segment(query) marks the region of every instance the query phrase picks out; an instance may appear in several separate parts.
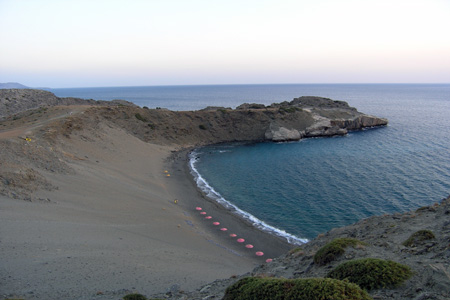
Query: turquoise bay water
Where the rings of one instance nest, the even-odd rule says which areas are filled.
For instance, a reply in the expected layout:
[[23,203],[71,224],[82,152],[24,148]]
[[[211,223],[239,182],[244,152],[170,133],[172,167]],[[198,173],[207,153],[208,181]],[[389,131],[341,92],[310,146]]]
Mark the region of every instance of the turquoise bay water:
[[450,85],[391,85],[387,84],[363,85],[331,85],[300,85],[241,85],[114,88],[66,89],[51,90],[58,96],[72,96],[99,99],[125,99],[142,106],[155,107],[165,107],[175,110],[191,110],[200,109],[209,105],[234,107],[244,102],[254,102],[266,104],[287,100],[304,95],[315,95],[346,101],[360,111],[389,119],[389,126],[352,133],[344,137],[308,139],[293,143],[267,143],[211,146],[196,150],[191,161],[199,178],[204,180],[203,187],[216,199],[233,205],[233,209],[258,226],[288,238],[292,242],[297,243],[335,227],[347,225],[365,217],[387,213],[402,212],[440,201],[450,193]]

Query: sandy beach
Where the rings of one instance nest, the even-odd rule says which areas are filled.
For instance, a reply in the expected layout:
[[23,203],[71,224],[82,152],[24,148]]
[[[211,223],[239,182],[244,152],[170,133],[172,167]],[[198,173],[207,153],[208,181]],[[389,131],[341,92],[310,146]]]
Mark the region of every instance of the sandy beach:
[[[51,191],[37,190],[35,197],[43,200],[31,202],[0,196],[0,254],[2,258],[0,269],[0,297],[5,298],[17,297],[27,299],[118,299],[129,293],[136,292],[146,295],[179,290],[192,290],[216,279],[224,278],[249,272],[256,266],[289,250],[292,246],[280,239],[259,231],[213,202],[204,198],[194,185],[187,166],[187,150],[168,146],[146,143],[121,129],[99,124],[101,130],[87,131],[72,135],[65,142],[46,150],[64,153],[65,161],[72,171],[64,175],[50,170],[40,172],[57,188]],[[3,138],[22,143],[16,135],[3,131]],[[34,145],[36,130],[27,132],[31,139],[27,147],[43,147]],[[212,219],[206,219],[196,207],[200,207]],[[254,254],[260,250],[265,254],[260,257]],[[238,243],[237,238],[243,238],[246,242]],[[244,247],[248,244],[254,245],[251,249]],[[238,237],[229,237],[234,232]]]

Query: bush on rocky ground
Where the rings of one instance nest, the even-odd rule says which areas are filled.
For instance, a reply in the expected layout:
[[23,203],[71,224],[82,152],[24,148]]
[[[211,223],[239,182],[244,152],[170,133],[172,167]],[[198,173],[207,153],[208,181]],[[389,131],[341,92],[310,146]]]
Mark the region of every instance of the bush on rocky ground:
[[147,300],[147,296],[146,298],[144,295],[136,293],[132,293],[134,294],[129,294],[123,297],[123,300]]
[[328,273],[327,277],[342,280],[347,280],[358,285],[363,289],[370,290],[381,288],[388,288],[397,287],[412,276],[413,274],[412,270],[407,266],[393,261],[373,258],[364,258],[362,259],[352,260],[341,264],[335,268],[335,269]]
[[289,299],[304,300],[317,299],[340,300],[367,300],[372,299],[369,295],[358,286],[349,282],[327,278],[288,279],[264,278],[252,277],[248,277],[240,280],[234,284],[227,288],[223,300],[284,300]]
[[424,241],[428,240],[435,239],[435,236],[433,232],[429,230],[420,230],[414,233],[405,241],[403,243],[404,246],[409,247],[415,246],[419,244]]
[[358,246],[362,246],[366,245],[366,244],[356,239],[352,238],[336,238],[318,250],[314,257],[314,262],[319,265],[325,265],[332,261],[333,261],[345,252],[345,248],[349,246],[355,247]]

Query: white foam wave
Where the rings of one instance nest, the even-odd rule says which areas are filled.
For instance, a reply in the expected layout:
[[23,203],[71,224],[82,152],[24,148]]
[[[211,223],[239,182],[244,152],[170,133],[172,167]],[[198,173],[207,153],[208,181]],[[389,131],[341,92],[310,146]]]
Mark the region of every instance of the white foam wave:
[[192,174],[197,185],[200,189],[208,197],[213,200],[217,202],[229,210],[234,212],[252,224],[252,225],[261,230],[286,239],[290,244],[300,245],[308,242],[308,239],[300,238],[285,231],[281,229],[272,226],[268,224],[249,213],[241,209],[232,203],[228,201],[224,198],[216,191],[209,184],[201,175],[198,171],[195,166],[198,160],[198,152],[192,151],[189,156],[189,166]]

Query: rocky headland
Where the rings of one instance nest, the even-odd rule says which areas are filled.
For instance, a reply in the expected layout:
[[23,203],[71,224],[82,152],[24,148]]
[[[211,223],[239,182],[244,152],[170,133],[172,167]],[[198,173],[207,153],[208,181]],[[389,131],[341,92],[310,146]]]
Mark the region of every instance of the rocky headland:
[[[170,211],[188,225],[178,224],[172,233],[161,232],[162,238],[152,239],[154,244],[166,237],[177,236],[179,230],[186,230],[178,239],[188,235],[192,237],[200,231],[199,220],[189,216],[188,209],[192,209],[181,201],[173,207],[173,198],[185,190],[183,180],[179,187],[167,184],[160,160],[144,163],[147,156],[165,157],[165,165],[173,169],[171,180],[187,176],[181,167],[175,167],[172,160],[191,148],[215,143],[236,142],[293,141],[310,137],[345,135],[348,131],[387,125],[388,120],[360,113],[345,102],[309,96],[267,106],[260,104],[244,104],[234,109],[222,107],[210,107],[197,111],[171,111],[164,109],[141,108],[125,101],[99,101],[57,97],[50,92],[38,90],[7,90],[0,90],[0,199],[15,199],[6,206],[26,208],[21,203],[45,203],[49,207],[37,206],[30,209],[42,210],[46,220],[54,218],[45,215],[45,211],[53,209],[57,212],[69,202],[70,212],[81,203],[99,209],[95,201],[102,202],[107,194],[113,199],[117,193],[125,193],[117,203],[109,203],[99,211],[111,218],[115,206],[120,216],[134,205],[141,205],[136,213],[141,213],[143,202],[132,202],[143,194],[151,194],[154,223],[143,215],[141,219],[130,215],[127,220],[136,218],[137,222],[150,222],[148,226],[164,221],[159,216]],[[324,277],[340,263],[365,257],[389,259],[409,266],[414,275],[399,287],[371,290],[372,299],[448,299],[450,295],[449,259],[450,255],[450,199],[409,213],[372,217],[346,227],[334,229],[268,263],[264,263],[245,275],[228,274],[224,270],[235,270],[236,266],[215,266],[230,277],[206,284],[202,278],[189,283],[204,282],[196,291],[191,285],[186,291],[179,288],[177,280],[187,280],[185,275],[174,275],[172,288],[164,293],[157,293],[171,279],[167,279],[157,287],[148,287],[155,292],[136,291],[155,297],[173,299],[221,299],[228,286],[247,276],[295,278]],[[94,293],[94,287],[79,291],[59,275],[54,294],[63,299],[111,299],[135,290],[114,290],[117,284]],[[352,238],[364,242],[357,247],[347,247],[344,253],[323,265],[314,262],[314,256],[322,247],[337,238]],[[14,276],[2,273],[2,280],[10,285],[5,297],[20,296],[27,292],[26,299],[36,299],[46,291],[43,286],[28,282],[29,288],[11,293]],[[412,235],[422,230],[433,232],[432,238],[408,244],[403,243]],[[90,182],[81,183],[84,175],[91,181],[101,177],[95,194],[88,194]],[[274,240],[265,244],[279,251],[293,247]],[[70,251],[55,246],[55,255],[63,252],[60,259],[77,258],[73,253],[69,256],[63,251]],[[1,248],[7,255],[18,250],[2,241]],[[222,256],[237,254],[226,246],[221,246]],[[113,188],[122,184],[127,193],[119,188],[110,193],[106,187]],[[80,205],[80,220],[89,212]],[[121,201],[124,197],[134,204],[129,207]],[[14,210],[15,215],[9,222],[15,221],[21,213]],[[30,280],[43,276],[38,269],[32,269],[38,274]],[[194,250],[189,259],[199,259]],[[174,252],[158,250],[155,255]],[[55,263],[55,269],[69,264]],[[241,257],[235,257],[239,264],[244,265]],[[8,233],[0,230],[4,241]],[[26,248],[30,241],[24,241],[21,245]],[[101,278],[107,280],[108,269]],[[170,262],[174,255],[165,254]],[[206,275],[211,281],[217,275]],[[67,193],[74,193],[64,202]],[[127,273],[127,280],[136,269]],[[172,267],[167,267],[167,273],[173,272]],[[17,262],[12,259],[7,261],[13,265]],[[183,240],[182,248],[190,242]],[[78,219],[74,219],[71,224],[78,224]],[[212,243],[210,237],[205,247]],[[64,289],[74,289],[64,294]],[[204,230],[206,235],[213,231]],[[92,244],[99,244],[94,238]],[[203,271],[213,271],[210,267]],[[29,270],[23,274],[33,273]]]
[[[0,155],[2,163],[0,187],[0,194],[33,200],[32,192],[39,188],[52,188],[39,173],[41,168],[64,173],[71,172],[65,161],[68,157],[63,153],[45,150],[55,146],[58,137],[70,138],[75,135],[84,140],[83,131],[95,132],[102,126],[117,126],[145,142],[156,144],[174,146],[185,149],[210,144],[230,142],[257,142],[270,141],[277,142],[294,141],[310,137],[345,135],[350,130],[359,130],[364,128],[387,125],[388,121],[382,118],[366,115],[349,106],[346,102],[311,96],[296,98],[289,102],[275,103],[269,106],[258,104],[243,104],[235,109],[220,107],[210,107],[197,111],[171,111],[159,108],[155,109],[141,108],[124,100],[105,101],[87,100],[75,98],[59,98],[49,91],[28,89],[1,89],[0,95],[0,130],[5,135],[12,130],[24,129],[20,138],[33,140],[34,147],[6,139],[0,139],[3,151]],[[13,170],[25,169],[19,174]]]

